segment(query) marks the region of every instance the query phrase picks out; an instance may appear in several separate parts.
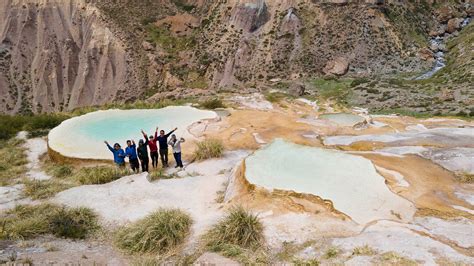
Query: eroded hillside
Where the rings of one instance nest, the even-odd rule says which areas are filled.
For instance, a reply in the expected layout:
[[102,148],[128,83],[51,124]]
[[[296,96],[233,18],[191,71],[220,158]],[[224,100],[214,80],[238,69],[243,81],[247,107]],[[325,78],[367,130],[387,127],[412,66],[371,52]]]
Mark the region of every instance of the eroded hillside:
[[98,9],[80,0],[54,1],[7,0],[0,3],[0,69],[0,92],[2,96],[1,111],[13,113],[47,112],[67,110],[77,107],[103,104],[110,101],[134,97],[136,86],[134,78],[130,73],[125,48],[121,41],[106,27],[100,22]]
[[[249,0],[241,1],[171,0],[149,1],[127,0],[71,0],[65,1],[9,0],[1,2],[0,25],[0,68],[0,92],[4,96],[1,111],[11,113],[48,112],[74,109],[83,106],[148,99],[153,101],[165,98],[194,97],[212,94],[221,90],[234,91],[251,88],[264,89],[274,88],[289,89],[291,83],[311,83],[314,78],[344,76],[373,79],[405,73],[423,73],[433,65],[436,48],[430,47],[429,37],[443,34],[458,36],[462,19],[472,16],[473,8],[471,4],[460,2],[434,3],[430,1],[383,1]],[[466,86],[473,77],[461,73],[472,73],[472,64],[466,63],[459,73],[444,71],[443,81],[451,82],[451,75],[461,76],[448,93],[456,93],[460,86]],[[463,51],[468,35],[442,49],[453,59]],[[344,101],[379,108],[395,108],[405,103],[389,101],[384,105],[353,98]],[[459,69],[451,58],[447,69]]]

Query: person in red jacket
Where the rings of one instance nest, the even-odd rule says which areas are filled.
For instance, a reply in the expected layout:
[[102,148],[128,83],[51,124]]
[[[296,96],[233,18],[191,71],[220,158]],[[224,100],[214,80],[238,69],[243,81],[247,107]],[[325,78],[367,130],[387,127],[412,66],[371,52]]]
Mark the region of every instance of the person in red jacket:
[[[158,140],[158,128],[157,126],[154,135],[155,136],[151,135],[149,137],[148,145],[150,149],[150,156],[152,160],[152,164],[153,168],[156,168],[158,165],[158,157],[159,159],[158,152],[157,142]],[[146,135],[142,129],[142,133],[145,137],[146,139]]]

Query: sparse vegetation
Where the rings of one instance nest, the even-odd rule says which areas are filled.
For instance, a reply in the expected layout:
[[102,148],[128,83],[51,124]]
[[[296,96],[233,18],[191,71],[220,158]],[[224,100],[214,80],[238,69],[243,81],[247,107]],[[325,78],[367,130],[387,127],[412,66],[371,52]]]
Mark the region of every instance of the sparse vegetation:
[[65,164],[53,164],[49,166],[48,166],[46,170],[47,173],[52,176],[56,178],[64,178],[72,175],[74,170],[74,169],[71,165]]
[[341,103],[346,103],[346,97],[350,94],[350,90],[353,79],[323,78],[318,79],[314,79],[311,84],[316,88],[320,95],[324,99],[334,99]]
[[326,252],[325,254],[325,258],[328,259],[334,258],[338,256],[340,252],[338,248],[334,247],[330,247]]
[[285,94],[280,92],[269,92],[264,95],[266,100],[272,103],[277,103],[281,101],[286,97],[289,96]]
[[214,99],[209,99],[201,103],[200,106],[201,106],[206,109],[213,109],[220,108],[224,108],[225,106],[222,101],[221,99],[217,98],[212,98]]
[[176,175],[169,175],[165,173],[163,169],[159,169],[159,170],[150,171],[148,174],[148,180],[151,182],[161,179],[171,179],[176,177]]
[[60,124],[65,119],[69,118],[69,116],[62,114],[42,114],[38,115],[34,115],[28,116],[17,115],[13,116],[7,115],[0,115],[0,140],[6,140],[11,138],[17,134],[18,132],[23,130],[35,132],[39,130],[48,130],[53,128]]
[[84,185],[89,184],[103,184],[111,182],[120,178],[130,173],[128,169],[120,169],[116,167],[110,166],[96,166],[92,167],[88,167],[79,169],[72,177],[80,183]]
[[175,59],[180,51],[184,51],[190,49],[196,45],[196,39],[192,36],[173,36],[169,29],[165,27],[159,27],[153,24],[149,24],[146,26],[147,37],[147,41],[158,45],[162,47],[168,54],[168,60]]
[[69,208],[57,205],[46,203],[36,205],[20,205],[11,210],[7,211],[0,216],[0,239],[26,239],[45,234],[52,234],[59,237],[63,237],[75,239],[81,239],[88,236],[99,228],[97,221],[97,216],[90,209],[84,208]]
[[359,256],[371,256],[376,254],[376,252],[374,249],[367,245],[362,246],[358,247],[357,247],[353,249],[352,255]]
[[0,185],[3,186],[10,184],[23,175],[26,171],[27,157],[26,159],[25,149],[22,147],[23,141],[15,138],[8,140],[0,140]]
[[178,209],[160,209],[141,220],[133,224],[120,229],[116,234],[115,242],[118,247],[130,253],[164,253],[169,252],[181,245],[189,234],[192,221],[191,217],[186,213]]
[[459,172],[461,173],[456,173],[456,176],[460,183],[466,183],[470,184],[474,183],[474,174],[472,174],[465,172]]
[[102,184],[114,181],[130,173],[128,169],[121,169],[111,166],[102,166],[84,167],[77,170],[69,164],[56,164],[54,163],[46,167],[46,172],[54,177],[47,180],[37,180],[23,179],[24,187],[23,191],[25,196],[31,197],[33,199],[46,199],[55,195],[60,192],[75,186],[93,184]]
[[205,140],[197,143],[197,147],[194,153],[195,159],[198,160],[202,160],[212,158],[217,158],[222,156],[224,151],[224,146],[221,140],[215,139],[207,139]]
[[418,264],[414,261],[410,259],[404,257],[394,252],[385,252],[387,253],[383,253],[380,258],[382,262],[382,264],[387,265],[407,266],[411,266],[416,265]]
[[72,187],[73,185],[69,183],[62,180],[55,179],[43,180],[33,180],[24,178],[23,182],[24,186],[23,191],[24,195],[29,197],[35,200],[40,199],[46,199],[51,197],[55,195],[59,192],[63,191]]

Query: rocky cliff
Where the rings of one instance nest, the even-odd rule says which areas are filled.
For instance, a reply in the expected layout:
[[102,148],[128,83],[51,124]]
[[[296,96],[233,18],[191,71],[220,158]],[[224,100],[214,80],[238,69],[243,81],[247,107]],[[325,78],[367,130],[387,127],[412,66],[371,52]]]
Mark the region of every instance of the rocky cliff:
[[93,6],[80,0],[35,0],[5,0],[0,2],[0,92],[2,100],[1,111],[11,113],[33,113],[70,110],[76,107],[103,104],[110,101],[134,97],[134,92],[129,88],[134,87],[133,78],[128,71],[127,54],[123,44],[99,19],[100,11]]
[[253,87],[266,87],[275,80],[299,81],[321,76],[338,76],[347,75],[353,77],[423,72],[433,65],[433,53],[429,44],[430,35],[447,34],[458,34],[460,19],[472,15],[472,4],[460,2],[451,2],[386,0],[236,0],[218,1],[196,0],[51,0],[5,0],[0,3],[0,92],[2,99],[0,111],[11,113],[46,112],[68,110],[81,106],[98,105],[114,101],[133,101],[139,99],[158,99],[166,97],[181,97],[212,93],[221,89],[232,90]]

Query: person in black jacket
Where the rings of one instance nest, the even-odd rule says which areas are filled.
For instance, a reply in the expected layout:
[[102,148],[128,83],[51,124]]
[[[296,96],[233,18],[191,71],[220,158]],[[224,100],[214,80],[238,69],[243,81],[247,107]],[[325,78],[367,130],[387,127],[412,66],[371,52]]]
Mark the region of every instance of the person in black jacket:
[[141,140],[139,140],[139,144],[137,150],[138,156],[140,160],[141,164],[142,172],[148,172],[149,170],[149,165],[148,146],[148,139],[146,135],[145,136],[145,141]]
[[177,128],[175,128],[175,129],[166,134],[165,135],[165,131],[163,130],[160,131],[160,135],[157,138],[159,145],[159,151],[161,159],[161,161],[163,165],[163,167],[168,167],[168,138],[171,134],[177,130]]

